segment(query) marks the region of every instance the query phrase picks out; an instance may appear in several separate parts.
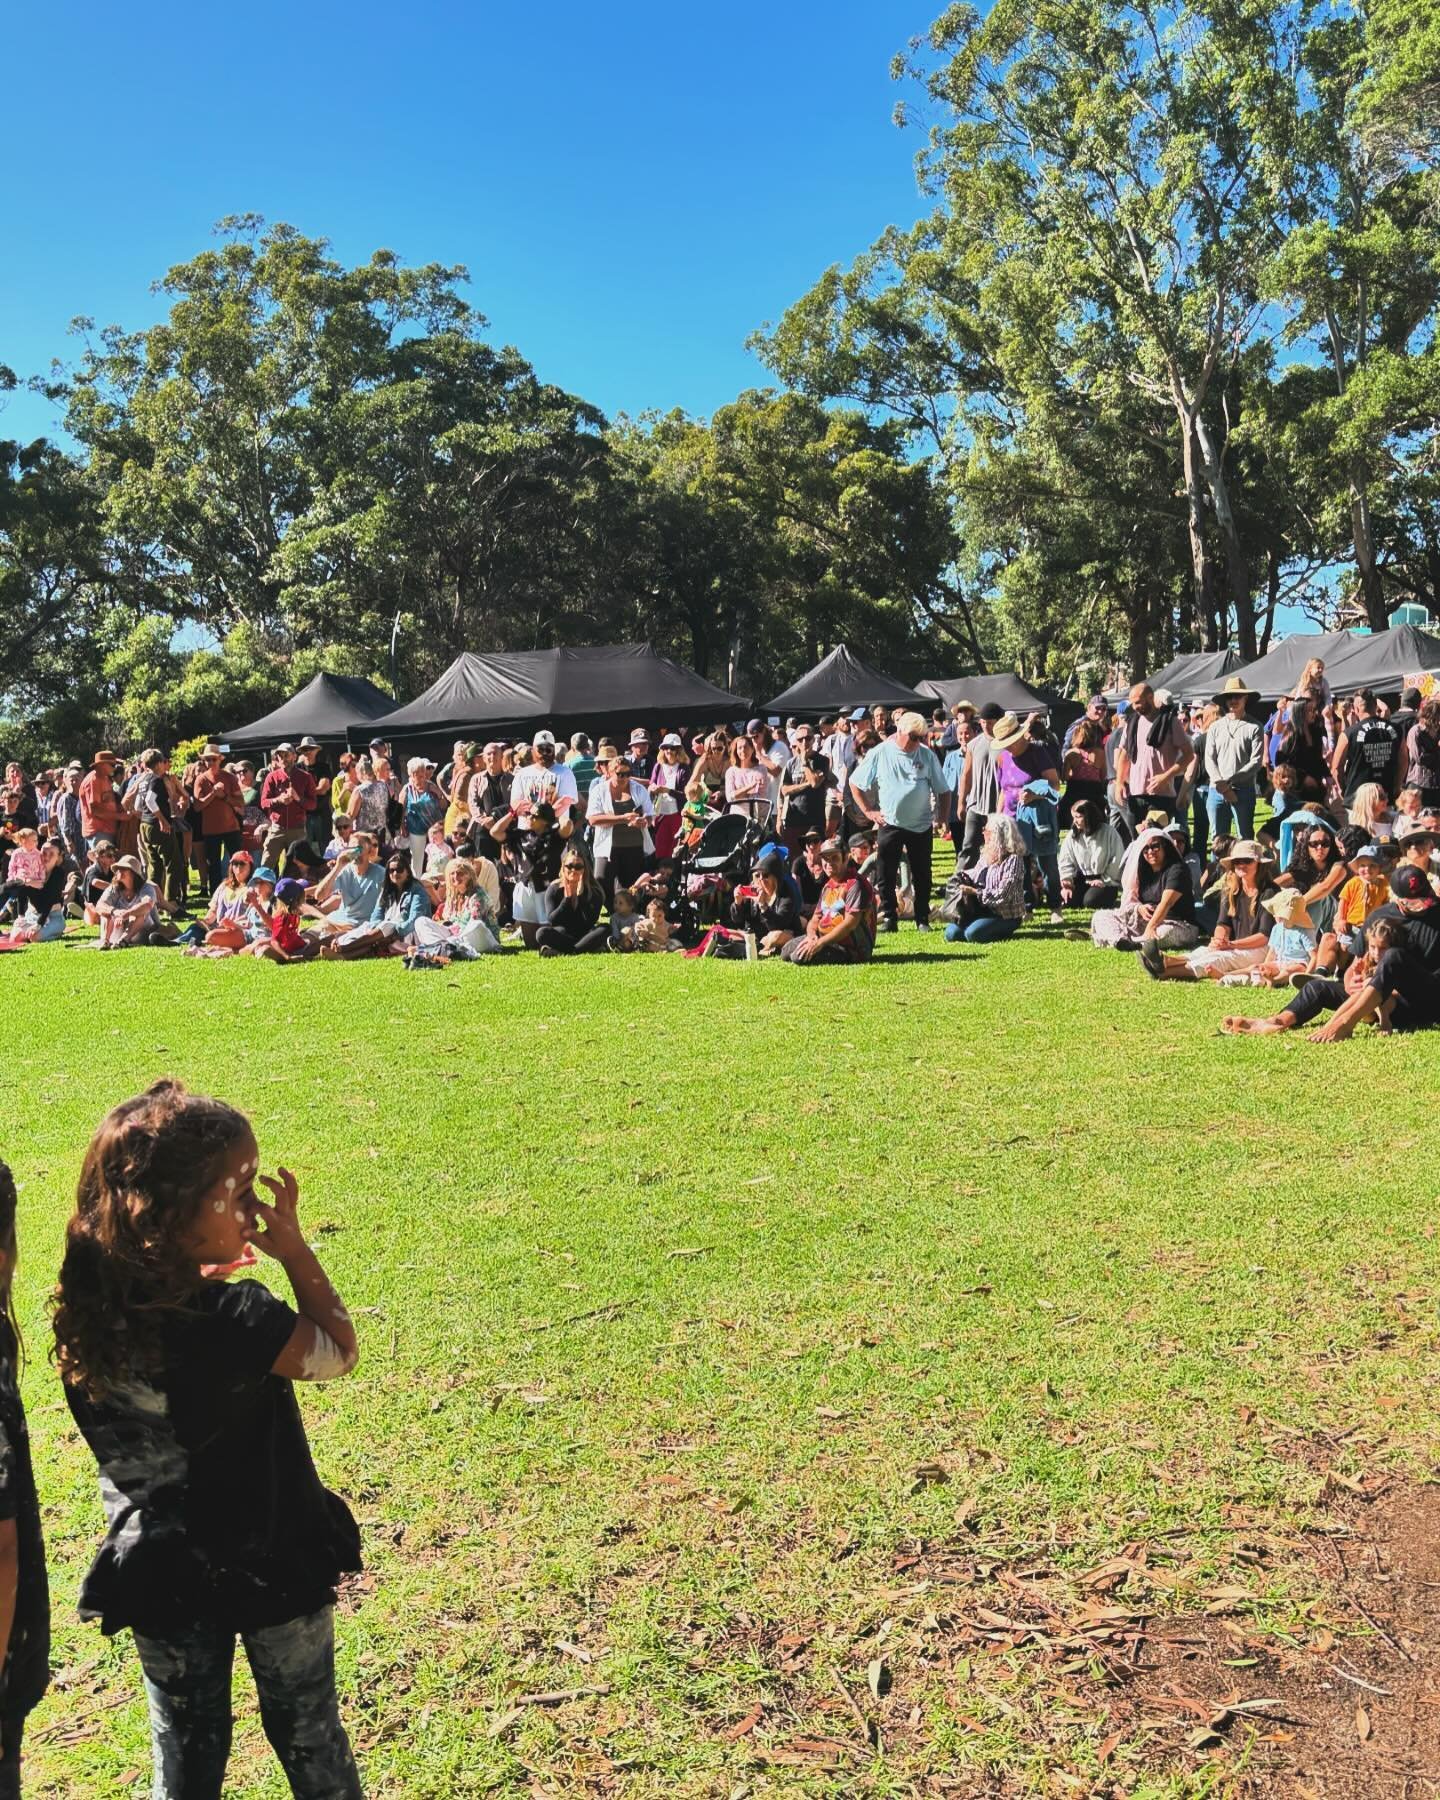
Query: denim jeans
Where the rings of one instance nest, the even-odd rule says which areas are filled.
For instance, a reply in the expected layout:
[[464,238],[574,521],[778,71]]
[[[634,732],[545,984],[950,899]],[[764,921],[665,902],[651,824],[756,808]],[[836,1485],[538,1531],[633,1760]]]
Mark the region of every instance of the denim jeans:
[[1236,784],[1234,788],[1235,798],[1233,807],[1213,784],[1207,791],[1207,807],[1211,836],[1234,834],[1243,839],[1253,839],[1256,804],[1256,790],[1254,784]]
[[[333,1608],[241,1634],[255,1683],[264,1730],[283,1767],[293,1795],[305,1800],[363,1800],[359,1776],[339,1712],[334,1683]],[[220,1800],[232,1735],[231,1676],[236,1634],[216,1625],[197,1623],[178,1636],[161,1639],[133,1633],[142,1664],[150,1716],[154,1771],[153,1800]]]
[[1022,921],[1015,918],[1005,918],[988,914],[972,918],[964,924],[956,923],[948,925],[944,934],[947,941],[953,942],[962,941],[974,943],[1000,941],[1014,935],[1018,930]]

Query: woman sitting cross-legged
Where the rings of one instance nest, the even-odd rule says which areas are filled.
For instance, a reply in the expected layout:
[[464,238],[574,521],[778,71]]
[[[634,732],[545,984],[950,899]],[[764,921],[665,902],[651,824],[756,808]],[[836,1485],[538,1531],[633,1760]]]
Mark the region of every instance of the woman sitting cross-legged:
[[959,869],[951,878],[951,893],[945,904],[959,914],[944,930],[947,941],[985,942],[998,941],[1013,935],[1023,923],[1026,893],[1025,844],[1015,820],[997,812],[985,821],[980,859],[972,870]]
[[566,848],[560,862],[558,879],[548,887],[543,897],[546,911],[546,921],[538,927],[536,935],[540,954],[547,957],[605,951],[609,941],[609,931],[599,923],[603,902],[603,894],[582,853],[576,848]]
[[1270,937],[1270,922],[1264,909],[1266,901],[1277,892],[1271,879],[1275,865],[1262,844],[1253,840],[1240,840],[1222,860],[1225,869],[1216,928],[1209,944],[1182,955],[1165,956],[1157,937],[1148,937],[1141,942],[1140,961],[1154,979],[1187,981],[1214,980],[1260,967],[1265,958]]
[[414,923],[415,944],[420,950],[465,960],[500,950],[495,930],[496,913],[493,898],[481,882],[474,863],[458,856],[444,865],[442,897],[436,914],[417,917]]
[[1071,811],[1071,830],[1060,847],[1059,862],[1063,904],[1092,911],[1114,906],[1120,895],[1120,875],[1126,847],[1108,818],[1104,802],[1086,797],[1075,799]]
[[1136,949],[1145,938],[1155,939],[1161,948],[1186,949],[1197,943],[1199,933],[1195,918],[1192,878],[1176,843],[1165,832],[1151,828],[1141,832],[1127,853],[1122,879],[1122,897],[1118,908],[1098,910],[1092,917],[1091,934],[1097,947]]

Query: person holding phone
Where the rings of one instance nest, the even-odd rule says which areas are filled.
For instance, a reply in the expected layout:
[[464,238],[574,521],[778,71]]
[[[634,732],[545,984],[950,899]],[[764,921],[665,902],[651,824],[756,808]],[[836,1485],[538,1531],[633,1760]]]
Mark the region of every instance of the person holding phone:
[[609,902],[617,885],[629,888],[647,868],[654,847],[649,829],[654,810],[649,788],[635,776],[628,756],[619,753],[611,759],[604,773],[591,782],[587,805],[587,819],[594,832],[595,877]]

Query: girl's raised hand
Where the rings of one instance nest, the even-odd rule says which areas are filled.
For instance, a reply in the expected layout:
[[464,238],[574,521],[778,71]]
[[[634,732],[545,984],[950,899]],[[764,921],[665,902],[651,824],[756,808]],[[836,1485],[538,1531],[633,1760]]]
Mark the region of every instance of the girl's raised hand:
[[256,1218],[266,1226],[263,1232],[252,1227],[247,1235],[259,1250],[283,1263],[291,1256],[306,1249],[298,1220],[298,1184],[292,1172],[282,1166],[278,1171],[278,1178],[258,1175],[257,1182],[272,1193],[274,1205],[267,1205],[257,1199],[255,1204]]

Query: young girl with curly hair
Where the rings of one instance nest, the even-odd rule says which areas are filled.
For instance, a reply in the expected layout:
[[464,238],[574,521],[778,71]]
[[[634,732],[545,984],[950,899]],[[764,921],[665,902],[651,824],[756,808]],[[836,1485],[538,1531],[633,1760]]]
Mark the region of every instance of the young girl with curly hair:
[[[256,1139],[243,1113],[165,1080],[103,1118],[85,1155],[54,1303],[56,1354],[71,1412],[97,1463],[109,1531],[81,1589],[80,1613],[110,1634],[129,1628],[139,1651],[150,1714],[156,1795],[162,1800],[219,1800],[232,1736],[231,1669],[238,1634],[254,1676],[264,1728],[296,1796],[351,1800],[362,1792],[334,1690],[333,1607],[338,1576],[359,1567],[358,1530],[345,1504],[317,1478],[292,1383],[346,1376],[359,1357],[351,1318],[300,1230],[296,1178],[285,1169],[261,1176]],[[257,1281],[226,1278],[255,1262],[256,1248],[283,1267],[294,1294],[293,1310]]]

